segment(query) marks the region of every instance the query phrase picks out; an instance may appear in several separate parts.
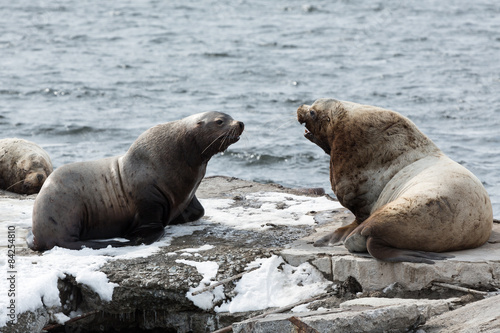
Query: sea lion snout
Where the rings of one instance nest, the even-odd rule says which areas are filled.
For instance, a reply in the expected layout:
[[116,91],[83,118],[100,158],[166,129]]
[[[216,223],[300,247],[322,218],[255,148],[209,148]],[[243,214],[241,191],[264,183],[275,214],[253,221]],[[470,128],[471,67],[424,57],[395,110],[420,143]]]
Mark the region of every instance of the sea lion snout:
[[310,105],[302,104],[297,110],[297,118],[300,124],[304,124],[306,121],[307,114],[310,109],[311,106]]
[[231,121],[229,132],[228,130],[227,138],[233,141],[234,144],[237,140],[238,141],[244,130],[244,123],[240,121],[234,120]]
[[37,170],[27,174],[23,183],[22,184],[23,191],[27,194],[31,194],[38,193],[47,178],[47,177],[46,173],[42,170]]
[[41,182],[45,179],[45,175],[41,174],[37,174],[36,177],[39,183],[43,183]]
[[304,137],[310,141],[314,143],[324,150],[326,154],[330,154],[330,147],[329,134],[327,130],[327,126],[322,126],[322,122],[323,123],[330,120],[325,111],[316,107],[313,109],[311,105],[306,105],[304,104],[297,109],[297,118],[300,124],[305,124],[305,130]]
[[232,126],[235,126],[237,128],[238,132],[237,131],[238,135],[238,136],[242,134],[244,130],[244,124],[243,122],[234,120],[235,124]]

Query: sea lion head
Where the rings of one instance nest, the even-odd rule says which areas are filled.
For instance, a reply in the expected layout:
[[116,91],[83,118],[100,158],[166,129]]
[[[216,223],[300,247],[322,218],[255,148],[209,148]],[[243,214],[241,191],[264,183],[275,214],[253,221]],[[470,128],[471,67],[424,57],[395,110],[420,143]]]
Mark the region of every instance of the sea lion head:
[[301,124],[305,124],[306,129],[304,136],[309,140],[317,145],[325,151],[329,156],[331,151],[331,143],[334,139],[333,124],[338,116],[338,111],[341,107],[341,103],[334,99],[318,99],[311,105],[303,105],[298,108],[297,115],[298,120]]
[[20,176],[23,180],[19,182],[16,193],[20,193],[31,194],[38,193],[47,178],[52,171],[52,165],[48,163],[45,159],[40,156],[35,154],[31,154],[30,156],[17,162],[17,166],[20,173]]
[[239,141],[241,135],[244,129],[244,123],[240,121],[235,121],[230,115],[220,112],[212,111],[194,115],[192,119],[195,124],[195,138],[196,145],[200,148],[202,156],[206,159],[208,159],[217,153],[225,151],[230,145]]

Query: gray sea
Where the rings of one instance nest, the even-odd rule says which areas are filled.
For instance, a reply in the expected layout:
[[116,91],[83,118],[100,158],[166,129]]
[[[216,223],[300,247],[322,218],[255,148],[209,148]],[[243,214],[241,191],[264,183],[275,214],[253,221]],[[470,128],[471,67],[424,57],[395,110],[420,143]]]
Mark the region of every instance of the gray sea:
[[295,0],[213,1],[189,0],[114,1],[2,0],[0,11],[0,136],[24,138],[36,142],[48,151],[56,167],[67,163],[123,154],[141,133],[153,125],[209,110],[219,110],[245,122],[245,134],[239,142],[210,161],[206,175],[227,175],[260,182],[273,182],[295,187],[323,187],[331,193],[328,174],[329,160],[322,150],[306,140],[294,115],[297,107],[323,96],[389,108],[408,116],[447,154],[477,175],[491,195],[495,217],[500,215],[500,4],[496,1],[430,1],[299,1]]

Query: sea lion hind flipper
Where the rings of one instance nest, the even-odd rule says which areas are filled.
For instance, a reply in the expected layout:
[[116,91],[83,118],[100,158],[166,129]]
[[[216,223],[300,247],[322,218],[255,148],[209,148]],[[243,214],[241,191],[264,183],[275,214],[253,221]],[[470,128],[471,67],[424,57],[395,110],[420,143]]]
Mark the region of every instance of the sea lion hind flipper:
[[360,225],[355,219],[351,224],[341,227],[319,239],[315,241],[313,245],[316,247],[331,246],[341,245],[351,233],[355,229]]
[[196,221],[204,216],[204,208],[196,197],[197,196],[193,196],[193,198],[190,203],[182,213],[171,221],[170,220],[169,224],[179,224]]
[[367,250],[374,258],[389,262],[409,262],[418,263],[435,264],[434,260],[444,260],[455,257],[447,254],[433,252],[419,251],[395,248],[388,245],[384,242],[374,237],[368,237],[367,242]]

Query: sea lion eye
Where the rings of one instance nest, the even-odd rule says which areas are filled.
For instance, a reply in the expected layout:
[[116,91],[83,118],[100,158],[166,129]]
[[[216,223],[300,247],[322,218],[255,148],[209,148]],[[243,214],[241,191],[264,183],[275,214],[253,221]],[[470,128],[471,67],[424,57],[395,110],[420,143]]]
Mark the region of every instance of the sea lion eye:
[[218,120],[215,122],[219,125],[222,125],[223,123],[223,121],[219,119],[220,120]]
[[314,118],[316,117],[316,112],[314,110],[310,110],[310,116]]

